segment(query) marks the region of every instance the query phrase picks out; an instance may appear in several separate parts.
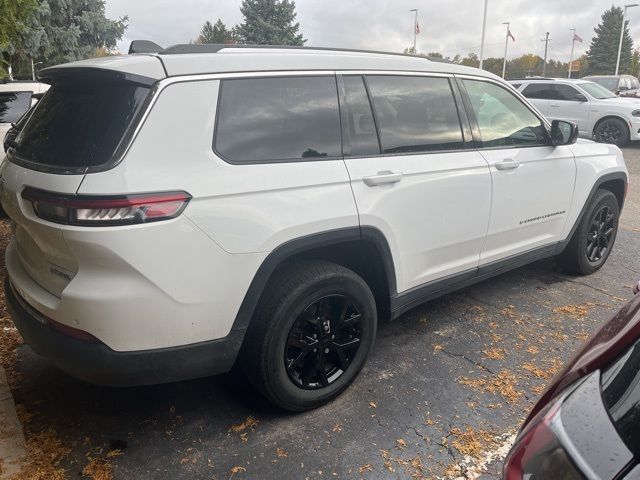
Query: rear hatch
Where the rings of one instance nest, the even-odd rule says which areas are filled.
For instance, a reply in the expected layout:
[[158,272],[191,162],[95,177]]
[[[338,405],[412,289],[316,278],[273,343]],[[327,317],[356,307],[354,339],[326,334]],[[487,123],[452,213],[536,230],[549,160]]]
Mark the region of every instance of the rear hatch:
[[30,201],[23,199],[22,192],[28,187],[64,195],[76,194],[86,173],[110,169],[121,159],[140,119],[155,79],[124,74],[114,71],[90,68],[57,68],[45,73],[44,77],[52,86],[38,104],[9,151],[0,173],[0,199],[5,210],[15,223],[15,245],[21,265],[28,276],[43,289],[59,298],[63,290],[77,272],[78,267],[64,237],[64,229],[70,227],[42,219],[37,216]]

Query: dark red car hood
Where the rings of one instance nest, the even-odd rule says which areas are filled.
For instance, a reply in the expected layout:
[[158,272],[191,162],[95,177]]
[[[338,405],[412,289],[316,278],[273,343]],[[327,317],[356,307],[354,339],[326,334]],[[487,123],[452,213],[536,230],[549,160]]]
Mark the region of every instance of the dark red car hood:
[[630,301],[611,319],[598,329],[568,363],[564,370],[555,376],[551,383],[529,414],[522,426],[522,430],[539,411],[567,387],[579,379],[598,369],[608,366],[640,338],[640,293]]

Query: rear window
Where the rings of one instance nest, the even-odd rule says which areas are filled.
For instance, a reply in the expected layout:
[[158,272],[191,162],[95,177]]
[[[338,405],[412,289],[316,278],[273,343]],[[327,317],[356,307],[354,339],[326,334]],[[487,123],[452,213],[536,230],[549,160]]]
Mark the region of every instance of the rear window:
[[16,123],[27,111],[30,108],[32,92],[29,91],[25,92],[0,92],[0,123]]
[[288,161],[317,159],[342,156],[340,120],[335,76],[304,76],[300,77],[279,77],[223,80],[221,89],[215,140],[215,150],[225,159],[234,163],[246,163],[272,161]]
[[149,88],[123,81],[97,82],[67,82],[53,85],[40,101],[16,140],[17,144],[15,151],[16,158],[33,164],[56,168],[71,169],[100,166],[109,162],[112,158],[129,127],[141,108],[149,92]]
[[627,445],[636,455],[640,455],[640,341],[630,349],[616,362],[603,373],[601,377],[603,401],[618,432]]

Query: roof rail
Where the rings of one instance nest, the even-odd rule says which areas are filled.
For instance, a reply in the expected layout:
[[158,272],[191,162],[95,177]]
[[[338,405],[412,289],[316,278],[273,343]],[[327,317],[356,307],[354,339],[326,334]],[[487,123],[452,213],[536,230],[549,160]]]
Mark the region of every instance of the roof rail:
[[242,44],[178,44],[157,52],[162,55],[183,54],[206,53],[217,53],[223,49],[282,49],[297,50],[320,51],[330,51],[377,54],[403,56],[407,56],[447,63],[451,63],[450,61],[435,57],[429,57],[418,55],[392,52],[357,49],[322,47],[299,46],[283,45],[264,45]]
[[144,54],[157,53],[163,50],[164,48],[151,41],[147,40],[133,40],[130,45],[129,49],[128,54]]

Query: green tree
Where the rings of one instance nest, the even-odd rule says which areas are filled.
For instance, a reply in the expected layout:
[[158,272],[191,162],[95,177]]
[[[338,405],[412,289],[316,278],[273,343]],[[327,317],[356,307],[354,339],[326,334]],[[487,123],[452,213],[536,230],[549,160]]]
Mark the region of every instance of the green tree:
[[114,21],[105,17],[105,0],[38,0],[38,4],[29,15],[24,28],[4,52],[9,62],[17,66],[17,70],[24,76],[30,76],[30,60],[42,63],[41,67],[92,57],[97,49],[113,50],[118,40],[122,38],[128,22],[127,16]]
[[630,74],[636,77],[640,76],[640,52],[638,49],[634,49],[632,55],[629,68],[629,74]]
[[239,25],[235,27],[234,31],[240,42],[248,44],[273,45],[303,45],[306,41],[299,32],[300,24],[296,22],[295,3],[291,0],[243,0],[240,8],[245,20]]
[[[592,40],[587,54],[590,74],[614,74],[615,70],[620,33],[623,19],[623,10],[619,7],[613,6],[604,12],[600,23],[595,29],[595,35]],[[629,71],[629,67],[632,55],[633,42],[630,35],[627,21],[625,25],[620,61],[620,69],[619,73],[625,73]]]
[[478,68],[479,66],[479,58],[477,54],[472,52],[470,52],[466,57],[462,58],[460,62],[459,62],[461,65],[473,67]]
[[196,41],[196,43],[203,44],[218,44],[231,43],[233,40],[233,31],[227,28],[220,18],[213,26],[210,21],[206,21],[202,28],[199,36]]
[[429,57],[438,58],[444,58],[442,54],[438,52],[430,52],[425,56]]
[[[37,0],[0,0],[0,55],[9,50],[11,45],[15,42],[26,27],[26,23],[32,11],[37,5]],[[0,61],[0,77],[3,77],[7,72],[5,61]],[[4,58],[3,54],[0,58]]]

